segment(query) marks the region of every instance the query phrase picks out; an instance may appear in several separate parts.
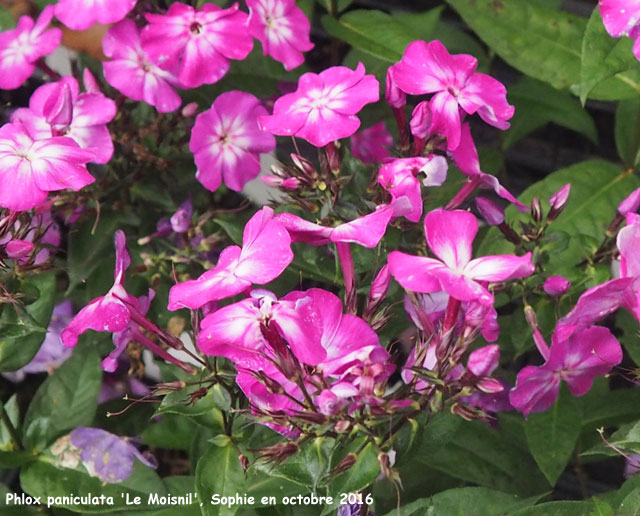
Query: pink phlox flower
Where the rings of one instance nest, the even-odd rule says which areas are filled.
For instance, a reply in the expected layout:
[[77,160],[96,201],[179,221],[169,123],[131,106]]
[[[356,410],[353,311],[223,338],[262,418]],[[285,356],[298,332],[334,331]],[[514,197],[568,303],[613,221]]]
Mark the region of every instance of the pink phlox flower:
[[35,141],[21,124],[8,123],[0,128],[0,206],[17,211],[28,210],[37,206],[45,200],[49,191],[56,191],[69,188],[76,191],[96,181],[86,168],[86,163],[95,157],[92,152],[80,148],[70,137],[54,137]]
[[78,83],[74,77],[63,77],[60,81],[43,85],[32,94],[28,108],[20,108],[13,113],[11,121],[23,123],[32,138],[38,140],[55,136],[66,136],[71,138],[81,147],[94,153],[93,162],[102,164],[109,161],[113,153],[113,143],[106,125],[116,116],[116,103],[99,92],[80,93]]
[[244,230],[242,247],[230,246],[223,250],[214,269],[204,273],[196,280],[190,280],[173,286],[170,291],[168,309],[175,310],[186,307],[193,309],[199,308],[209,301],[214,301],[233,296],[251,288],[252,284],[266,284],[279,276],[293,259],[290,243],[291,239],[285,227],[275,219],[273,210],[265,206],[247,222]]
[[399,88],[394,78],[394,67],[390,66],[387,71],[385,89],[385,100],[393,109],[402,109],[406,104],[406,93]]
[[127,329],[131,320],[131,306],[137,307],[138,303],[137,299],[126,292],[124,286],[125,272],[131,262],[126,243],[126,236],[122,230],[117,230],[114,236],[114,241],[116,252],[114,279],[113,285],[106,294],[93,300],[77,314],[61,333],[61,340],[66,347],[74,347],[77,343],[79,336],[89,329],[97,331],[122,332]]
[[504,222],[505,218],[503,209],[492,201],[484,197],[479,196],[474,199],[478,211],[488,224],[494,226],[499,226]]
[[277,135],[293,136],[304,138],[316,147],[322,147],[333,141],[353,135],[361,124],[356,114],[367,104],[379,101],[379,84],[373,75],[365,75],[364,66],[360,62],[355,71],[342,66],[332,67],[318,74],[308,73],[301,75],[296,92],[281,96],[274,104],[273,115],[260,117],[259,122],[262,129]]
[[327,353],[321,344],[321,330],[322,320],[312,299],[308,296],[303,297],[287,295],[279,301],[272,292],[264,290],[254,290],[249,298],[219,309],[203,319],[198,337],[198,345],[203,353],[215,356],[222,356],[230,359],[240,366],[254,369],[265,355],[271,359],[284,352],[280,349],[273,349],[263,334],[262,326],[274,327],[287,344],[294,356],[302,363],[315,366],[325,359]]
[[333,227],[321,226],[289,213],[283,213],[276,215],[275,220],[281,223],[291,236],[292,242],[303,242],[313,245],[324,245],[330,243],[355,243],[368,248],[372,248],[378,245],[384,234],[393,214],[393,207],[389,205],[377,206],[376,211],[358,218],[350,222]]
[[57,28],[47,29],[53,17],[54,6],[46,6],[35,21],[28,16],[22,16],[19,20],[16,28],[0,33],[0,89],[16,89],[34,72],[36,62],[42,57],[50,54],[59,46],[62,36],[62,31]]
[[557,333],[553,334],[551,347],[545,351],[541,349],[546,362],[541,366],[527,366],[518,373],[516,385],[510,392],[510,403],[527,417],[529,413],[543,411],[552,406],[558,396],[561,380],[567,382],[570,392],[575,396],[582,396],[589,391],[595,377],[607,374],[613,367],[622,361],[622,350],[617,340],[607,328],[593,326],[579,330],[565,339],[559,338]]
[[103,63],[104,76],[107,82],[126,96],[137,101],[143,101],[155,107],[160,112],[170,112],[178,109],[181,103],[181,99],[177,92],[173,89],[172,85],[180,86],[179,79],[172,73],[159,67],[152,63],[140,44],[140,36],[139,31],[134,21],[126,19],[110,28],[103,40],[103,52],[111,60]]
[[640,59],[640,41],[638,37],[640,34],[640,5],[634,0],[599,0],[598,4],[605,28],[612,37],[616,37],[627,36],[635,40],[633,47],[633,52],[637,59]]
[[513,115],[515,108],[507,103],[505,86],[490,76],[480,73],[476,73],[477,59],[467,54],[451,55],[440,41],[435,40],[430,42],[416,41],[408,45],[400,62],[392,66],[393,79],[399,88],[407,94],[416,95],[435,93],[429,103],[432,120],[431,125],[447,137],[447,148],[452,151],[459,146],[461,120],[460,109],[469,114],[477,113],[487,123],[503,130],[509,127],[508,121]]
[[463,124],[461,131],[461,136],[459,145],[451,154],[451,156],[462,173],[464,174],[481,189],[492,189],[500,197],[512,203],[522,212],[526,212],[529,208],[519,201],[505,188],[500,183],[496,177],[481,171],[477,149],[471,135],[469,124]]
[[[433,155],[418,157],[394,159],[388,160],[380,169],[377,182],[392,195],[394,210],[394,217],[405,216],[410,222],[418,222],[422,216],[423,204],[420,182],[427,187],[442,185],[446,179],[448,167],[445,157]],[[405,196],[408,202],[400,203],[396,201]]]
[[567,292],[571,284],[569,280],[561,276],[551,276],[544,281],[543,287],[544,291],[549,295],[555,297],[561,296]]
[[244,60],[253,48],[253,40],[246,26],[248,15],[238,10],[237,3],[226,9],[208,3],[196,10],[192,6],[177,2],[170,5],[166,14],[146,14],[148,25],[143,28],[141,36],[142,46],[152,62],[166,70],[173,70],[184,88],[194,88],[204,84],[211,84],[220,80],[229,69],[229,59]]
[[210,109],[198,115],[192,130],[189,148],[194,155],[197,171],[196,177],[208,190],[215,191],[223,181],[231,190],[240,191],[248,181],[256,177],[260,171],[260,154],[270,152],[275,148],[276,144],[274,136],[261,130],[257,122],[259,116],[266,115],[267,111],[256,97],[248,93],[237,91],[222,93],[214,102]]
[[269,55],[283,64],[286,70],[292,70],[304,62],[303,52],[311,50],[315,45],[309,40],[310,24],[302,10],[295,5],[295,0],[247,0],[247,5],[249,9],[249,17],[247,23],[249,33],[261,42],[264,55]]
[[393,139],[391,134],[386,128],[384,121],[382,121],[366,129],[355,134],[351,138],[351,151],[353,155],[365,163],[379,163],[390,156],[390,152],[388,148],[393,144]]
[[96,22],[102,24],[110,24],[118,22],[125,18],[135,5],[138,0],[59,0],[55,7],[55,16],[65,25],[73,30],[85,30],[92,26]]
[[461,301],[477,301],[483,304],[493,304],[493,296],[486,288],[485,283],[525,277],[532,274],[535,268],[531,261],[531,252],[521,257],[506,255],[488,256],[471,260],[472,244],[478,229],[478,223],[475,216],[466,211],[437,209],[426,215],[424,223],[427,243],[438,259],[408,255],[399,251],[394,251],[389,254],[388,261],[393,277],[405,288],[416,292],[429,293],[444,290],[451,296]]

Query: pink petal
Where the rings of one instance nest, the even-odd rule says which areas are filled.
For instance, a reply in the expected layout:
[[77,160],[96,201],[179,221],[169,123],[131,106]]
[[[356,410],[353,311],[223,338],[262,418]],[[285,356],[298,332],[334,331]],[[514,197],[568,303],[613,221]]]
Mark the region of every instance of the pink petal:
[[429,246],[436,256],[442,260],[449,268],[460,270],[471,260],[472,250],[472,244],[478,229],[477,219],[473,214],[460,210],[452,210],[436,209],[429,213],[425,218],[424,224],[426,237]]
[[531,252],[521,257],[507,255],[487,256],[475,259],[468,263],[465,267],[464,274],[469,277],[479,281],[500,281],[528,276],[534,272],[535,267],[531,262]]
[[372,248],[376,246],[382,238],[393,214],[393,207],[389,206],[379,206],[375,212],[361,217],[353,221],[338,226],[331,232],[331,241],[336,242],[350,242],[357,243],[368,248]]
[[391,273],[398,283],[406,289],[415,292],[423,292],[428,293],[442,290],[439,279],[434,273],[447,267],[437,260],[431,258],[414,256],[397,251],[392,251],[388,257],[388,262]]
[[555,376],[554,372],[543,367],[527,366],[518,373],[515,387],[509,392],[509,398],[511,405],[526,416],[533,412],[541,412],[551,407],[557,398],[559,392],[560,382],[559,377]]

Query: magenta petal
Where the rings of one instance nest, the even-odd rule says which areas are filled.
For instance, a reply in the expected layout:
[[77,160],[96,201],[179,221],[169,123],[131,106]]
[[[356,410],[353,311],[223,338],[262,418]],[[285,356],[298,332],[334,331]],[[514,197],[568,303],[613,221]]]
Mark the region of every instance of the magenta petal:
[[393,207],[388,206],[379,206],[375,212],[361,217],[353,221],[338,226],[331,232],[331,241],[336,242],[350,242],[357,243],[368,248],[372,248],[376,246],[382,238],[393,215]]
[[94,299],[78,313],[61,333],[61,338],[64,345],[68,347],[72,347],[76,345],[79,336],[88,329],[92,329],[96,331],[103,331],[114,332],[124,330],[128,325],[131,318],[129,310],[124,303],[109,293],[106,296]]
[[509,392],[509,400],[513,407],[527,416],[532,412],[541,412],[551,407],[557,398],[560,386],[560,380],[558,376],[554,375],[554,372],[543,367],[527,366],[518,373],[515,387]]
[[474,350],[469,356],[467,363],[467,369],[477,376],[488,376],[497,368],[500,355],[500,346],[493,344]]
[[413,256],[397,251],[392,251],[388,257],[388,262],[391,273],[398,283],[405,288],[414,292],[422,292],[426,293],[435,292],[442,290],[440,282],[434,271],[439,271],[446,268],[444,264],[432,258]]
[[477,219],[473,214],[460,210],[449,211],[442,209],[436,209],[429,213],[425,218],[424,224],[427,241],[432,251],[451,269],[460,269],[466,266],[471,259],[472,251],[472,244],[478,229]]
[[535,267],[531,262],[531,252],[521,257],[509,255],[486,256],[472,260],[465,266],[464,274],[469,277],[481,281],[500,281],[528,276],[534,272]]
[[617,237],[617,247],[620,252],[620,275],[623,277],[636,277],[640,276],[640,217],[632,213],[627,216],[628,220],[628,225],[620,230]]

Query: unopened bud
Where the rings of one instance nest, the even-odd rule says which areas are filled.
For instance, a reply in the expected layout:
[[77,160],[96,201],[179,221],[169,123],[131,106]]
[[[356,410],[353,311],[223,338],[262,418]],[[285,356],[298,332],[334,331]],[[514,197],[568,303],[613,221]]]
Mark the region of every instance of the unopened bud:
[[354,453],[348,453],[340,462],[330,473],[330,477],[336,476],[346,471],[352,467],[356,463],[357,459],[357,455]]
[[23,240],[18,239],[14,239],[6,244],[5,249],[8,257],[12,259],[19,259],[27,257],[32,251],[34,247],[34,243]]
[[501,382],[494,378],[489,377],[485,377],[476,383],[476,387],[481,391],[485,393],[492,394],[503,391],[504,387]]
[[299,448],[297,444],[293,442],[288,442],[286,443],[282,443],[258,450],[260,454],[257,459],[262,461],[280,463],[282,462],[292,455],[298,452]]
[[297,168],[307,176],[311,176],[315,171],[312,164],[306,159],[298,154],[292,153],[290,156],[292,161],[296,168]]
[[334,430],[338,433],[340,434],[348,432],[351,428],[351,422],[349,421],[344,420],[342,421],[338,421],[334,426]]
[[497,226],[503,223],[505,219],[503,209],[487,198],[481,197],[476,197],[475,199],[476,207],[481,215],[489,225]]
[[87,93],[101,93],[99,85],[97,81],[94,76],[88,68],[84,68],[83,73],[83,81],[84,87]]
[[533,219],[536,223],[540,223],[542,219],[542,210],[540,202],[537,198],[534,197],[531,203],[531,215]]
[[550,276],[544,283],[543,288],[546,293],[551,296],[556,297],[560,296],[566,293],[570,287],[571,284],[569,280],[561,276]]
[[456,415],[468,421],[482,418],[478,411],[471,408],[465,405],[458,403],[454,403],[451,408],[451,412]]
[[186,118],[190,118],[192,117],[197,113],[198,109],[198,104],[194,102],[192,102],[184,106],[181,112],[182,116]]
[[190,199],[188,199],[181,204],[179,208],[172,216],[170,220],[171,227],[174,232],[179,233],[183,233],[187,231],[190,226],[193,209]]
[[238,458],[242,468],[245,474],[246,474],[250,466],[250,462],[248,458],[243,454],[240,454]]
[[500,349],[498,345],[492,344],[477,349],[470,353],[467,363],[467,369],[476,376],[485,376],[492,373],[498,366],[500,354]]
[[537,328],[538,326],[537,316],[533,308],[529,305],[525,305],[524,310],[525,319],[530,327],[533,328]]
[[170,392],[178,391],[183,389],[186,387],[186,383],[183,381],[172,381],[174,382],[161,383],[156,385],[153,391],[154,395],[162,395],[167,394]]
[[548,201],[551,207],[550,211],[547,217],[547,221],[551,222],[551,221],[555,220],[566,207],[570,193],[571,188],[571,184],[567,184],[559,190],[550,197]]

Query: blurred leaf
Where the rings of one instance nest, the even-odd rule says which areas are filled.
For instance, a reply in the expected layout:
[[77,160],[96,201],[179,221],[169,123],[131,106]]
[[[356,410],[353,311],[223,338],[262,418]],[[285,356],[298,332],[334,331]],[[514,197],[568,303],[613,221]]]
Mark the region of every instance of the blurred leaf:
[[90,425],[94,416],[102,381],[102,372],[99,355],[93,347],[78,346],[69,359],[41,384],[28,407],[24,420],[25,444],[30,447],[42,448],[63,432],[77,427]]
[[625,166],[630,167],[636,167],[640,162],[640,102],[637,98],[620,101],[616,109],[615,120],[615,138],[617,151]]
[[511,127],[505,134],[502,148],[507,149],[517,141],[537,129],[550,122],[580,133],[593,142],[597,144],[598,137],[595,124],[589,113],[568,93],[555,89],[547,84],[527,77],[525,77],[515,85],[509,87],[508,94],[509,101],[516,107],[514,116],[510,121]]
[[239,460],[238,453],[230,442],[227,446],[221,447],[212,444],[198,461],[195,481],[198,498],[206,504],[202,508],[202,516],[227,516],[235,514],[241,506],[235,505],[230,508],[226,505],[216,505],[208,503],[214,494],[221,496],[231,497],[238,493],[244,493],[246,481],[244,473]]
[[640,514],[640,490],[635,490],[628,495],[627,495],[618,508],[619,514]]
[[559,501],[545,503],[526,508],[509,513],[509,516],[584,516],[588,514],[592,514],[591,509],[595,508],[592,501]]
[[[4,410],[13,426],[16,431],[19,427],[19,409],[17,401],[17,393],[15,393],[4,403],[0,402],[0,410]],[[0,450],[14,450],[11,435],[9,430],[5,424],[4,421],[0,420]]]
[[605,29],[600,12],[599,7],[595,7],[587,24],[582,43],[580,78],[580,100],[584,104],[593,88],[604,80],[637,65],[637,61],[632,52],[633,41],[628,38],[612,38]]
[[[581,44],[586,26],[586,20],[579,16],[555,9],[539,2],[531,2],[527,0],[447,0],[474,32],[502,58],[509,64],[529,76],[550,83],[554,88],[563,89],[571,87],[574,94],[578,93],[580,77],[582,50]],[[634,97],[640,90],[640,64],[637,69],[622,73],[602,82],[591,93],[592,98],[603,100],[611,100]]]
[[[20,474],[20,481],[22,489],[31,496],[38,496],[47,501],[47,497],[59,498],[62,503],[54,503],[56,507],[66,508],[74,512],[91,513],[107,513],[119,508],[126,509],[130,512],[139,511],[150,508],[147,502],[150,494],[166,495],[167,490],[164,484],[156,472],[138,461],[135,462],[132,475],[122,482],[115,484],[104,483],[98,478],[77,470],[66,468],[59,468],[48,462],[36,461],[23,468]],[[90,495],[112,497],[114,505],[100,504],[83,504],[79,503],[71,504],[62,502],[63,498],[72,495],[79,497]],[[141,497],[142,505],[125,505],[125,494],[129,495],[130,501],[136,496]]]
[[146,429],[142,434],[142,440],[143,444],[156,447],[188,451],[191,439],[194,434],[196,423],[187,418],[177,414],[165,414],[160,420],[150,423]]
[[11,12],[5,7],[0,6],[0,32],[5,31],[12,29],[16,26],[16,22]]
[[0,372],[15,371],[30,362],[36,354],[44,340],[47,327],[51,319],[56,291],[56,284],[55,273],[49,272],[31,276],[27,276],[20,286],[20,293],[34,287],[38,295],[37,300],[26,306],[26,310],[7,304],[3,306],[0,315]]
[[390,63],[394,63],[400,60],[407,45],[414,40],[420,39],[434,31],[438,22],[442,9],[438,7],[422,13],[391,15],[375,10],[356,10],[348,12],[337,20],[329,15],[322,17],[322,24],[329,34],[348,43],[353,47]]
[[571,395],[565,385],[563,385],[557,400],[551,408],[541,413],[531,414],[525,424],[525,431],[529,448],[536,462],[552,486],[556,483],[559,476],[564,470],[572,455],[575,446],[580,434],[582,413],[580,400]]
[[633,388],[609,390],[607,385],[607,391],[603,395],[602,393],[591,396],[591,392],[583,398],[584,406],[582,424],[583,431],[593,431],[597,428],[603,426],[612,426],[631,421],[640,418],[640,390]]
[[[617,206],[629,193],[640,185],[640,180],[632,174],[621,171],[617,165],[603,160],[588,160],[557,171],[526,189],[518,199],[528,205],[535,195],[544,205],[549,197],[567,183],[571,183],[571,192],[566,209],[552,225],[553,231],[563,231],[571,236],[566,250],[561,253],[550,253],[548,268],[558,274],[569,274],[575,265],[595,251],[603,240],[606,229],[617,213]],[[505,241],[498,229],[490,228],[479,247],[477,255],[503,254],[513,252],[513,246]],[[511,205],[505,212],[507,220],[517,232],[520,228],[519,223],[528,220],[529,215],[520,213]]]

